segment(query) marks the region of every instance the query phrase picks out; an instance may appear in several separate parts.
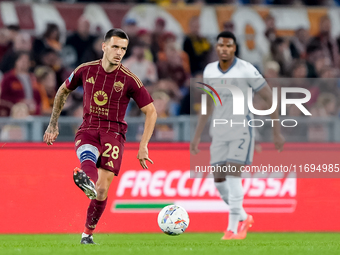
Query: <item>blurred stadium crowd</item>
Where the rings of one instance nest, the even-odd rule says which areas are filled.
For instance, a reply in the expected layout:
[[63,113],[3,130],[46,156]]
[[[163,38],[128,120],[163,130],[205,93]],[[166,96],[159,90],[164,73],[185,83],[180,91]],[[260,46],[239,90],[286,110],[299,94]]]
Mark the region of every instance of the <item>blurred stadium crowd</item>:
[[[47,116],[51,114],[54,97],[58,88],[77,66],[84,62],[100,59],[102,55],[101,44],[103,40],[103,34],[91,34],[89,21],[85,17],[81,17],[78,21],[78,27],[76,31],[67,31],[66,40],[62,41],[60,31],[56,24],[48,24],[42,36],[33,35],[21,30],[18,25],[10,25],[0,28],[0,70],[1,74],[0,101],[0,117],[24,118],[31,115]],[[214,50],[214,38],[206,38],[200,34],[200,25],[198,17],[193,17],[189,24],[190,32],[182,37],[180,46],[175,34],[165,30],[165,20],[160,17],[155,20],[155,30],[140,29],[136,19],[130,18],[123,20],[122,29],[126,31],[130,38],[130,45],[122,63],[140,78],[154,99],[159,118],[190,114],[190,101],[189,90],[190,78],[195,77],[201,78],[204,67],[207,63],[217,60],[216,54]],[[276,31],[275,20],[273,16],[268,15],[265,19],[266,29],[265,34],[270,46],[269,54],[262,59],[264,69],[259,71],[268,79],[271,86],[283,86],[282,84],[275,84],[275,78],[339,78],[340,57],[340,37],[334,38],[330,34],[331,23],[327,15],[320,19],[320,34],[311,38],[308,30],[302,28],[295,31],[295,35],[291,37],[278,37]],[[339,89],[337,79],[329,80],[320,87],[320,82],[311,82],[297,79],[284,86],[294,86],[307,88],[311,93],[312,99],[306,104],[314,116],[339,116]],[[68,99],[61,115],[78,117],[82,117],[82,88],[77,88]],[[139,116],[140,111],[133,102],[128,109],[127,116]],[[288,111],[288,115],[297,117],[303,114],[293,105]],[[225,30],[233,31],[235,25],[229,21],[224,23]],[[260,109],[262,105],[261,99],[255,98],[256,108]],[[157,127],[158,130],[168,131],[170,126],[162,125]],[[319,3],[325,1],[313,1]]]
[[[121,2],[126,3],[154,3],[165,6],[170,5],[198,4],[256,4],[277,5],[296,5],[319,6],[327,6],[340,5],[340,0],[128,0],[124,1],[120,0],[99,0],[94,2],[121,3]],[[53,2],[68,2],[68,3],[81,2],[90,3],[95,1],[93,0],[53,0]],[[30,3],[33,2],[38,2],[42,3],[47,2],[52,2],[51,0],[22,0],[22,2]],[[1,1],[14,1],[16,0],[0,0]]]

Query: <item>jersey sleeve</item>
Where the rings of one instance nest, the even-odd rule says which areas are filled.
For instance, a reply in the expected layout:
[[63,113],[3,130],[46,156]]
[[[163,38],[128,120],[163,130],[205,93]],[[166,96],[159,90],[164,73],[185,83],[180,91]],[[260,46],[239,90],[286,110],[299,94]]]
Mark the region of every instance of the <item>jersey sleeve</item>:
[[247,78],[249,86],[251,86],[255,92],[260,91],[267,83],[263,76],[260,73],[252,64],[248,63],[248,73]]
[[82,85],[82,69],[78,67],[78,68],[75,69],[71,74],[65,81],[66,87],[70,90],[75,90],[78,86]]
[[151,96],[147,90],[143,85],[141,81],[137,78],[131,78],[130,81],[130,95],[134,100],[140,109],[147,105],[153,102],[153,100]]
[[[203,71],[203,83],[205,84],[212,85],[212,81],[209,75],[209,64],[208,64]],[[212,92],[210,88],[205,88],[210,92]]]
[[204,68],[203,73],[203,82],[205,83],[209,82],[208,75],[208,68],[209,70],[208,65]]

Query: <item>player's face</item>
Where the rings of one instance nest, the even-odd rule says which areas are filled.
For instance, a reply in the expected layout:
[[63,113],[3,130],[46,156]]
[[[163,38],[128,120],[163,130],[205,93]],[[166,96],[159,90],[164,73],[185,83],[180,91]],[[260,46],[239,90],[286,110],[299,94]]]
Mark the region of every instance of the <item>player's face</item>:
[[231,38],[224,38],[220,37],[217,43],[216,48],[217,54],[220,61],[228,61],[232,59],[233,59],[236,50],[236,46],[233,39]]
[[104,58],[105,58],[113,65],[117,65],[120,63],[126,52],[128,44],[128,40],[127,39],[123,39],[116,36],[112,36],[108,41],[102,43],[102,49],[104,53]]

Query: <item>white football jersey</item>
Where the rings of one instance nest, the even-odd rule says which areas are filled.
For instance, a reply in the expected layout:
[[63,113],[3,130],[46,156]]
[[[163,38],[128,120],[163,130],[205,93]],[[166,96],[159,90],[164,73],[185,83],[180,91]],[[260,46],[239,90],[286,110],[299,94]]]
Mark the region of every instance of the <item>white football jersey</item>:
[[[216,104],[214,108],[210,129],[210,134],[213,139],[216,138],[226,140],[232,140],[242,138],[245,134],[249,135],[249,132],[253,133],[251,129],[248,126],[248,121],[254,117],[248,108],[248,88],[251,87],[253,91],[252,96],[253,98],[254,93],[262,89],[266,85],[266,81],[256,68],[248,62],[235,57],[233,63],[227,71],[223,72],[219,66],[219,61],[213,62],[207,65],[204,70],[203,75],[204,83],[212,86],[216,90],[220,97],[222,102],[222,107],[216,95],[212,92],[216,100]],[[244,115],[233,115],[233,96],[229,89],[223,87],[227,84],[237,86],[242,92],[244,96]],[[213,128],[213,119],[227,120],[228,124],[216,124]]]

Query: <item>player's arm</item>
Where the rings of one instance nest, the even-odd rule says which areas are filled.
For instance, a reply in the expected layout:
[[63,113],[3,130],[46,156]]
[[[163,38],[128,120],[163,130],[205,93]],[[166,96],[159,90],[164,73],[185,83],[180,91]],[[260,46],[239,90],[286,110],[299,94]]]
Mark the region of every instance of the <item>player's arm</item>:
[[[273,141],[275,145],[275,147],[280,153],[283,149],[283,147],[285,140],[281,133],[279,121],[272,121],[273,123]],[[272,105],[272,91],[268,84],[267,83],[264,87],[257,92],[262,98],[266,103],[269,109]],[[277,109],[270,115],[273,120],[277,120],[279,119],[279,115]]]
[[198,148],[198,144],[199,145],[202,133],[207,122],[212,114],[213,110],[213,100],[209,97],[207,97],[207,114],[205,115],[199,115],[197,124],[195,132],[193,139],[190,144],[190,152],[194,155],[195,155],[199,152]]
[[137,157],[138,158],[143,169],[147,169],[146,160],[153,164],[153,161],[149,158],[148,154],[148,150],[147,146],[150,139],[154,130],[155,125],[157,117],[156,109],[155,108],[153,103],[151,103],[141,108],[141,110],[145,115],[145,121],[143,134],[141,140]]
[[73,90],[69,90],[66,86],[65,81],[60,88],[59,88],[55,97],[53,106],[52,113],[49,124],[45,132],[44,136],[44,140],[47,144],[48,145],[52,145],[53,143],[56,139],[59,133],[58,130],[58,119],[65,103],[68,96],[71,92]]

